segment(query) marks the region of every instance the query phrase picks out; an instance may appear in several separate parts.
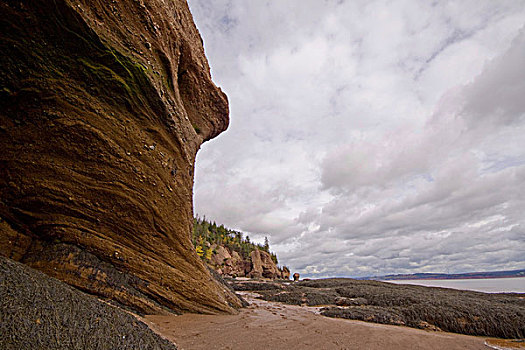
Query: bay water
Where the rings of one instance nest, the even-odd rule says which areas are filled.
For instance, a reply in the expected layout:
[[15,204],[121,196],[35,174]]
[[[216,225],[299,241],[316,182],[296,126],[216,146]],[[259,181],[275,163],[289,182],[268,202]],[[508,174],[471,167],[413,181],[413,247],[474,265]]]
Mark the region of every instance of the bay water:
[[484,279],[461,279],[439,280],[393,280],[383,281],[385,282],[397,284],[408,284],[425,286],[451,288],[455,289],[476,291],[490,293],[507,293],[511,292],[520,293],[525,293],[525,277],[519,277],[515,278],[506,278]]

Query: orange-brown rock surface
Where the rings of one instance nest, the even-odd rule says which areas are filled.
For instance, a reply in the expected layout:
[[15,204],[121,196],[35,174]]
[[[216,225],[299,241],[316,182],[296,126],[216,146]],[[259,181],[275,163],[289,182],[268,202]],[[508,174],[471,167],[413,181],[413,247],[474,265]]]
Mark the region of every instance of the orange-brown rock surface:
[[250,256],[252,264],[252,268],[248,276],[253,278],[257,278],[261,277],[268,278],[272,279],[281,278],[282,275],[280,271],[272,260],[270,254],[264,251],[256,250],[251,252]]
[[257,249],[251,252],[247,259],[243,259],[239,253],[222,245],[213,244],[209,247],[213,252],[208,262],[209,266],[222,276],[233,277],[265,278],[272,279],[289,279],[290,275],[289,269],[285,266],[279,268],[272,258],[271,254],[265,251]]
[[290,271],[288,267],[284,266],[283,266],[281,274],[282,274],[282,279],[286,279],[286,280],[290,279]]
[[219,134],[228,124],[228,98],[212,83],[200,36],[184,0],[51,0],[1,1],[0,6],[0,173],[0,253],[46,273],[82,290],[142,313],[181,312],[230,312],[241,304],[236,297],[213,279],[194,251],[191,244],[193,171],[196,153],[201,143]]

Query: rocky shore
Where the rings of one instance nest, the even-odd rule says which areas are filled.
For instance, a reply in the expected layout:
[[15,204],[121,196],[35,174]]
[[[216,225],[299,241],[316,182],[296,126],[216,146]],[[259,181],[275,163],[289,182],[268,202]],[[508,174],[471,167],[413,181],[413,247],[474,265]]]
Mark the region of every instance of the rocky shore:
[[7,350],[34,349],[80,349],[84,350],[97,349],[145,349],[176,350],[177,346],[153,332],[139,319],[117,307],[103,302],[42,273],[9,259],[0,256],[0,349]]
[[[442,333],[450,332],[506,338],[525,337],[525,295],[495,295],[341,279],[289,282],[290,271],[278,265],[268,246],[250,245],[248,238],[215,227],[192,236],[194,171],[196,155],[201,145],[227,129],[229,109],[226,95],[213,83],[201,38],[185,0],[122,0],[109,2],[100,0],[0,1],[0,175],[0,349],[177,349],[167,338],[188,348],[271,348],[275,349],[336,348],[402,349],[419,348],[478,349],[484,345],[481,339]],[[317,313],[332,317],[404,326],[396,328],[325,318]],[[158,336],[135,315],[152,315],[148,319]],[[233,291],[258,292],[258,296],[244,293],[251,306]],[[435,331],[427,334],[409,327]],[[233,277],[254,278],[244,282]],[[302,305],[324,307],[307,309]],[[229,277],[227,285],[221,277]]]
[[340,278],[303,281],[295,283],[289,282],[247,281],[229,280],[230,285],[236,290],[257,292],[261,299],[293,305],[321,306],[320,313],[324,316],[411,327],[433,331],[441,331],[480,336],[487,336],[501,338],[525,338],[525,294],[513,293],[490,294],[486,293],[409,285],[397,285],[383,282],[346,279]]
[[241,292],[244,298],[249,302],[249,306],[240,310],[238,315],[207,315],[187,314],[180,316],[147,316],[146,320],[156,331],[182,348],[195,350],[222,349],[264,349],[287,350],[331,349],[338,350],[346,349],[389,350],[424,349],[468,350],[487,350],[486,344],[490,339],[444,332],[436,332],[406,327],[378,324],[352,320],[328,318],[319,314],[319,308],[264,301],[254,292]]

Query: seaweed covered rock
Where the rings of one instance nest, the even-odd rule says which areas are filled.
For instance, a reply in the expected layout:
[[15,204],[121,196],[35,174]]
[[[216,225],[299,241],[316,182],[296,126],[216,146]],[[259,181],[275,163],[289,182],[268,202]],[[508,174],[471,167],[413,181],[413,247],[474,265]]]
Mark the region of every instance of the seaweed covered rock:
[[369,280],[357,280],[345,278],[329,278],[331,279],[305,280],[296,283],[280,282],[265,283],[261,281],[255,283],[232,280],[228,281],[235,290],[256,291],[264,300],[296,305],[323,306],[320,313],[325,316],[358,320],[378,323],[398,325],[430,330],[452,332],[471,335],[522,339],[525,334],[525,293],[484,293],[471,291],[388,283]]
[[182,0],[122,0],[109,2],[101,0],[36,0],[31,2],[3,1],[0,5],[0,149],[0,254],[24,263],[82,290],[141,313],[186,312],[233,312],[241,303],[229,290],[214,280],[194,251],[191,244],[193,171],[196,154],[201,144],[225,130],[228,124],[228,105],[226,95],[213,84],[201,40],[186,2]]
[[12,260],[0,256],[0,308],[1,312],[0,333],[0,348],[5,350],[36,349],[143,349],[176,350],[176,346],[153,332],[147,325],[125,311],[100,301],[57,280]]

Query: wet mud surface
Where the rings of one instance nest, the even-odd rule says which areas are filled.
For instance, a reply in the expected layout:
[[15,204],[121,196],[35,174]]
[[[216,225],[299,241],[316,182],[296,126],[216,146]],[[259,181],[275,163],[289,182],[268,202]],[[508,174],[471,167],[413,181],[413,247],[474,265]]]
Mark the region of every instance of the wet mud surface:
[[358,321],[328,318],[319,314],[320,307],[312,307],[289,305],[257,299],[257,293],[241,292],[250,305],[242,310],[236,315],[205,315],[187,314],[179,316],[158,316],[150,315],[145,317],[146,322],[157,332],[176,343],[182,349],[357,349],[488,349],[483,338],[449,333],[420,330],[406,327],[376,324]]

